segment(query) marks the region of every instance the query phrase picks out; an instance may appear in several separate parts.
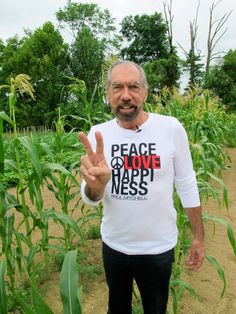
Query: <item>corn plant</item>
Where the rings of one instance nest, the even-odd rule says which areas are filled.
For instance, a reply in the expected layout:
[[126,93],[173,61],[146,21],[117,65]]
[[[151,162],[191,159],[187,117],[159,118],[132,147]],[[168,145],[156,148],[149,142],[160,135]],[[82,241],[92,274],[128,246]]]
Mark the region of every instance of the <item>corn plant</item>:
[[[73,168],[67,169],[61,164],[43,157],[45,145],[36,145],[32,136],[28,136],[18,137],[15,116],[15,109],[18,93],[22,94],[26,93],[33,97],[33,89],[29,82],[29,77],[25,75],[18,75],[15,79],[11,79],[11,86],[5,86],[11,90],[8,95],[10,116],[1,111],[0,116],[0,155],[1,177],[4,177],[4,169],[7,168],[16,174],[18,180],[16,197],[7,191],[6,187],[0,182],[0,232],[2,240],[2,244],[0,255],[5,257],[7,266],[8,288],[11,294],[12,306],[13,310],[17,305],[17,285],[15,279],[18,273],[20,277],[20,284],[24,282],[27,277],[36,286],[39,276],[41,270],[49,265],[49,249],[63,250],[64,253],[72,247],[72,241],[71,230],[77,237],[82,238],[82,234],[78,224],[69,214],[68,209],[68,202],[78,194],[79,185],[72,173]],[[62,205],[62,212],[59,212],[52,208],[45,209],[42,194],[42,187],[45,183],[50,188],[49,181],[58,183],[59,188],[57,195]],[[6,159],[3,142],[3,120],[11,124],[13,128],[14,155],[12,159]],[[64,241],[65,245],[61,246],[57,245],[51,245],[49,234],[49,220],[53,220],[63,226],[65,233],[65,237],[59,237]],[[58,126],[55,147],[60,150],[57,154],[58,157],[62,151],[60,144],[62,133]],[[36,230],[41,231],[41,237],[37,242],[33,241],[33,235]],[[44,259],[36,263],[35,260],[36,255],[41,252],[44,254]],[[15,219],[16,211],[20,214],[21,218],[18,224]],[[78,189],[73,195],[69,193],[71,187]],[[26,203],[26,192],[30,198],[31,205]],[[64,187],[66,192],[62,192]],[[52,156],[55,152],[56,151],[52,151]]]
[[[82,287],[78,287],[78,275],[77,254],[77,250],[67,252],[66,256],[65,256],[61,272],[60,284],[60,288],[62,304],[64,309],[64,314],[82,314]],[[30,285],[31,303],[30,305],[27,298],[23,292],[17,291],[16,295],[19,302],[19,306],[23,313],[28,314],[53,314],[54,312],[50,307],[43,299],[39,293],[36,286],[34,282],[31,281]],[[6,267],[6,261],[0,261],[0,314],[8,314],[8,296],[5,283]]]
[[5,281],[6,267],[6,261],[0,261],[0,313],[5,314],[5,313],[7,314],[8,312],[8,301],[7,297]]
[[[152,111],[177,117],[182,123],[187,131],[188,135],[193,162],[196,173],[201,200],[206,201],[211,196],[218,201],[219,206],[224,206],[228,209],[228,196],[227,189],[222,179],[222,171],[225,167],[227,161],[229,160],[224,148],[228,141],[228,137],[232,132],[233,124],[227,123],[228,116],[223,107],[219,105],[218,99],[210,96],[210,92],[196,89],[191,90],[184,96],[180,95],[177,90],[171,91],[168,89],[164,89],[157,99],[156,106],[152,107]],[[181,274],[183,267],[184,258],[190,246],[190,241],[188,235],[189,221],[176,194],[174,198],[177,212],[177,223],[179,231],[178,243],[175,249],[175,259],[170,286],[170,290],[172,297],[173,313],[177,313],[179,300],[182,298],[184,290],[188,291],[193,295],[197,294],[189,285],[181,280]],[[236,254],[236,245],[234,233],[229,223],[216,217],[204,214],[204,220],[210,220],[219,223],[224,224],[227,230],[228,238],[235,256]],[[223,297],[226,287],[226,280],[224,272],[222,268],[213,256],[207,256],[207,261],[211,263],[216,269],[223,283],[223,287],[220,296]]]
[[79,115],[69,115],[74,119],[80,124],[80,128],[84,131],[88,131],[94,124],[100,123],[110,119],[111,115],[109,112],[108,108],[105,104],[105,98],[104,91],[102,86],[96,84],[94,88],[93,93],[90,99],[88,100],[87,89],[83,81],[76,78],[68,78],[73,82],[67,86],[67,87],[72,98],[76,97],[80,106],[80,110]]

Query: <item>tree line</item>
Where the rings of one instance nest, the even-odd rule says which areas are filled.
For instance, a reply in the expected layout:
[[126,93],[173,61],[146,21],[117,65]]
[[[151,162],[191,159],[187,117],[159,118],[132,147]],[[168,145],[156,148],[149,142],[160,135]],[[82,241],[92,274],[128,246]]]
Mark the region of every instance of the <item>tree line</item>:
[[[115,25],[115,20],[107,9],[103,10],[96,4],[91,3],[87,4],[77,3],[68,0],[67,4],[56,12],[57,26],[48,21],[34,31],[26,30],[22,39],[17,36],[9,38],[5,43],[0,38],[0,110],[9,113],[5,85],[9,85],[11,78],[21,73],[29,74],[34,91],[35,99],[24,97],[20,94],[16,114],[19,126],[40,125],[51,125],[58,115],[58,111],[60,107],[60,114],[71,116],[71,125],[75,122],[72,117],[78,116],[82,119],[86,119],[86,102],[94,103],[104,95],[103,86],[106,70],[114,60],[119,58],[132,60],[142,65],[146,71],[150,90],[149,102],[155,101],[155,95],[165,87],[179,87],[181,71],[187,70],[190,74],[188,87],[193,88],[197,86],[210,89],[221,98],[223,104],[227,105],[231,109],[236,109],[236,50],[231,49],[214,65],[209,64],[213,54],[209,56],[207,70],[203,64],[201,55],[196,52],[195,41],[197,33],[197,18],[190,24],[191,34],[191,49],[185,52],[186,57],[184,61],[178,56],[177,47],[173,45],[173,34],[172,23],[173,19],[172,4],[164,4],[164,15],[155,11],[151,16],[146,14],[124,17],[119,30]],[[66,42],[62,35],[62,30],[70,34],[71,38],[70,43]],[[230,14],[222,17],[222,28]],[[211,12],[213,17],[214,6]]]

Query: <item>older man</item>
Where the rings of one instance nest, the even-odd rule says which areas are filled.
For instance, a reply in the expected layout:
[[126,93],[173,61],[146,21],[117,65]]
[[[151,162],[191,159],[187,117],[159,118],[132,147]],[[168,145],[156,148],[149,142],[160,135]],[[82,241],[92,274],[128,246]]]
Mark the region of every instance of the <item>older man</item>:
[[82,196],[85,202],[92,205],[103,202],[104,208],[101,230],[103,245],[103,259],[106,277],[109,289],[108,314],[132,314],[132,286],[134,278],[139,289],[145,314],[166,314],[169,287],[174,251],[178,236],[176,221],[176,211],[173,204],[173,187],[175,187],[191,223],[194,234],[188,265],[191,269],[196,270],[201,266],[205,256],[203,243],[204,233],[199,196],[186,133],[182,125],[176,118],[145,112],[142,106],[147,99],[148,89],[145,73],[141,67],[131,61],[117,61],[108,72],[107,87],[107,99],[115,116],[112,120],[92,127],[87,137],[84,133],[80,132],[80,138],[88,155],[81,157],[81,172],[83,176],[83,181],[81,189]]

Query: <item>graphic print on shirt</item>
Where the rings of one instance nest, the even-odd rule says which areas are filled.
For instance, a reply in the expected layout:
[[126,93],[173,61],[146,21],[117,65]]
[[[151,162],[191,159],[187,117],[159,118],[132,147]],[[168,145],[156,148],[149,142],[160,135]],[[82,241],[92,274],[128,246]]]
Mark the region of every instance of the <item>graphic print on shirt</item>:
[[156,154],[156,143],[141,143],[137,144],[133,143],[131,144],[126,143],[122,144],[113,144],[111,147],[111,160],[112,176],[111,195],[112,199],[127,200],[148,200],[148,184],[154,180],[155,169],[156,170],[161,168],[160,156]]

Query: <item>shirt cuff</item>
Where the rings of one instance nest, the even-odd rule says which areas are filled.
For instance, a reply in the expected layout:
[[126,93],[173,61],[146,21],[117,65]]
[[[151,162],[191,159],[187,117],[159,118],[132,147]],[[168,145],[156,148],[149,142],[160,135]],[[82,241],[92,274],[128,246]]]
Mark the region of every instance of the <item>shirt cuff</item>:
[[89,205],[94,206],[98,205],[99,203],[103,201],[104,197],[104,195],[100,200],[96,201],[89,199],[85,192],[85,189],[86,183],[83,179],[82,181],[81,186],[81,196],[84,202]]

